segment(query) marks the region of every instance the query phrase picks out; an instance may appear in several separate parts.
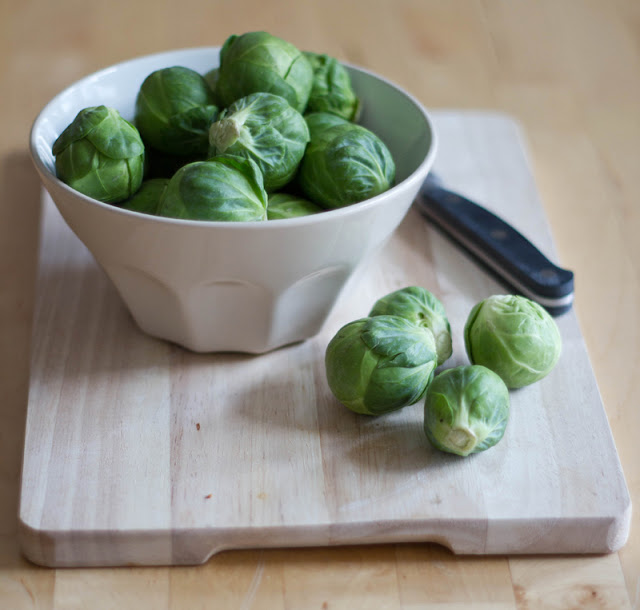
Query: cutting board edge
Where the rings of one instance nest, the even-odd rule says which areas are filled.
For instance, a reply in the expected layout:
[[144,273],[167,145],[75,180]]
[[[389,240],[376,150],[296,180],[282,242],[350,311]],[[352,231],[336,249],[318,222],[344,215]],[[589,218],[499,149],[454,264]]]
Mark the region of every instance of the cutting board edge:
[[245,549],[344,546],[386,544],[438,544],[456,555],[607,554],[618,551],[628,540],[631,520],[631,502],[628,498],[619,514],[576,517],[525,519],[510,518],[494,519],[489,530],[487,520],[479,518],[403,520],[385,522],[329,523],[308,525],[224,528],[188,528],[176,530],[77,530],[73,532],[40,529],[30,526],[21,517],[19,521],[19,537],[22,554],[31,562],[46,568],[185,565],[202,565],[219,552]]

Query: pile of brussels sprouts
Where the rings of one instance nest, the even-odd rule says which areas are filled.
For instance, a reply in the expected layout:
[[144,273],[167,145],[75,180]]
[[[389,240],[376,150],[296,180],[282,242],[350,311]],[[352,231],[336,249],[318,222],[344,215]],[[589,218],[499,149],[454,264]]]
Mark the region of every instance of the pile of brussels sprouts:
[[471,364],[443,370],[436,375],[436,369],[452,355],[451,327],[443,305],[432,293],[421,287],[411,286],[391,293],[376,302],[367,317],[350,322],[341,328],[328,344],[325,355],[325,366],[328,384],[335,397],[348,408],[357,413],[369,415],[381,415],[424,400],[424,431],[431,444],[439,450],[464,456],[486,450],[502,440],[508,422],[510,409],[509,390],[526,386],[543,378],[553,369],[561,354],[561,337],[555,320],[538,304],[520,295],[495,295],[481,301],[472,308],[464,327],[465,349]]
[[396,166],[388,149],[378,136],[358,123],[360,104],[344,65],[329,55],[303,51],[286,41],[263,31],[229,36],[221,49],[219,66],[203,74],[182,66],[171,66],[154,71],[146,77],[137,94],[133,124],[122,118],[116,109],[103,106],[83,108],[52,146],[57,175],[62,181],[87,196],[137,212],[175,218],[212,221],[255,221],[291,218],[346,206],[378,195],[393,186]]

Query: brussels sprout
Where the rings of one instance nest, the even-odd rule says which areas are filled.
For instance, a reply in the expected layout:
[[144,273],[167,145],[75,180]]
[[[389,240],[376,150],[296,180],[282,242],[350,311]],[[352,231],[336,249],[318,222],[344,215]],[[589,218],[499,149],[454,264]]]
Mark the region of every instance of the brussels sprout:
[[184,219],[213,221],[257,221],[266,220],[267,195],[264,189],[261,172],[253,161],[234,157],[219,156],[211,160],[191,163],[179,169],[169,182],[158,207],[157,215]]
[[208,129],[218,116],[218,108],[214,103],[213,92],[203,77],[195,71],[185,67],[174,66],[157,70],[148,75],[142,84],[136,99],[134,121],[141,133],[143,140],[150,146],[163,152],[178,155],[208,154]]
[[318,54],[311,52],[304,52],[313,69],[313,84],[307,107],[307,112],[329,112],[340,116],[349,121],[357,121],[360,111],[360,101],[353,90],[348,72],[338,60],[326,54]]
[[433,332],[436,343],[439,366],[452,355],[452,341],[450,324],[443,305],[432,293],[422,287],[410,286],[391,293],[377,300],[368,316],[387,315],[396,315],[428,328]]
[[219,99],[216,93],[217,83],[219,75],[219,66],[210,70],[203,75],[204,79],[208,85],[213,95],[212,99],[214,104],[219,107],[223,107],[223,105]]
[[241,35],[232,35],[224,43],[220,53],[220,65],[216,89],[216,93],[223,106],[228,106],[238,99],[256,92],[267,92],[282,96],[297,110],[302,113],[307,105],[313,81],[313,70],[305,55],[292,44],[266,32],[249,32]]
[[129,199],[123,203],[122,208],[128,210],[148,214],[156,214],[160,200],[169,182],[168,178],[156,178],[143,181],[141,186],[135,194]]
[[267,211],[267,216],[268,220],[272,220],[285,219],[309,215],[325,211],[315,204],[299,196],[285,193],[275,193],[269,197]]
[[480,365],[468,365],[446,370],[435,376],[426,393],[424,411],[424,430],[427,437],[435,448],[462,456],[483,451],[493,446],[500,441],[504,434],[509,418],[509,393],[505,384],[499,376],[490,370]]
[[[312,119],[314,126],[310,129],[311,139],[299,168],[297,179],[299,185],[306,197],[325,208],[338,208],[370,198],[385,191],[392,185],[395,175],[395,166],[391,154],[380,138],[368,129],[346,121],[322,129],[322,124],[330,124],[333,119],[317,116]],[[327,113],[328,117],[334,116]]]
[[557,325],[549,313],[538,304],[522,296],[516,295],[494,295],[476,304],[470,312],[464,328],[464,337],[467,354],[472,363],[482,365],[491,369],[501,377],[509,388],[519,388],[535,382],[548,374],[558,361],[561,351],[561,338]]
[[338,125],[349,124],[349,121],[335,114],[327,112],[313,112],[304,114],[311,137],[318,137],[322,131]]
[[209,134],[209,156],[224,154],[249,158],[256,162],[262,171],[266,191],[273,191],[287,184],[293,177],[303,156],[309,137],[309,130],[303,116],[282,97],[270,93],[258,92],[239,99],[221,113],[218,120],[212,124]]
[[70,125],[57,138],[52,147],[57,175],[64,182],[76,190],[90,197],[109,203],[116,203],[125,200],[138,190],[142,182],[144,169],[144,144],[137,129],[130,123],[121,117],[117,110],[102,105],[81,110]]
[[203,75],[203,77],[215,95],[215,92],[219,75],[219,66],[210,70]]
[[416,402],[423,396],[432,378],[437,362],[435,341],[431,331],[396,316],[379,316],[360,319],[343,326],[328,344],[325,356],[325,365],[328,384],[335,397],[352,411],[363,414],[378,415],[393,411]]

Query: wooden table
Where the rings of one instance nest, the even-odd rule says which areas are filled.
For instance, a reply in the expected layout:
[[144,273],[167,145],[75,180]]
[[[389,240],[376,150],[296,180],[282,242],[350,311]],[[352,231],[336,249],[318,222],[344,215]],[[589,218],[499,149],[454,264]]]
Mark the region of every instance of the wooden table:
[[29,125],[47,100],[75,79],[120,60],[165,49],[220,44],[230,34],[263,28],[304,48],[323,51],[371,69],[401,84],[430,108],[485,108],[507,112],[523,123],[532,155],[531,161],[562,264],[577,273],[576,308],[634,503],[640,500],[640,452],[636,438],[640,423],[636,392],[640,389],[640,241],[640,213],[637,174],[640,164],[640,5],[634,0],[508,3],[491,0],[445,2],[418,0],[338,2],[204,2],[185,0],[179,3],[123,2],[84,3],[5,0],[0,6],[0,88],[2,92],[0,154],[0,413],[0,607],[5,608],[328,608],[637,608],[640,604],[640,520],[635,512],[628,542],[620,552],[605,556],[457,557],[435,544],[224,552],[201,567],[52,570],[33,566],[20,556],[16,537],[20,468],[29,373],[30,341],[40,213],[40,186],[26,151]]

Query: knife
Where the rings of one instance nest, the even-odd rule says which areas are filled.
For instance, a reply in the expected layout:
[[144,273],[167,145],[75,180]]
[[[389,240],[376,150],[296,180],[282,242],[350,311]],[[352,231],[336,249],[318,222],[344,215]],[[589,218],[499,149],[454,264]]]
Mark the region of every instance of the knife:
[[415,203],[422,214],[487,268],[512,290],[537,302],[555,317],[571,309],[574,297],[574,275],[572,271],[556,266],[534,245],[513,227],[484,207],[445,187],[439,177],[431,172],[421,187],[420,194]]

